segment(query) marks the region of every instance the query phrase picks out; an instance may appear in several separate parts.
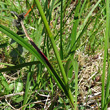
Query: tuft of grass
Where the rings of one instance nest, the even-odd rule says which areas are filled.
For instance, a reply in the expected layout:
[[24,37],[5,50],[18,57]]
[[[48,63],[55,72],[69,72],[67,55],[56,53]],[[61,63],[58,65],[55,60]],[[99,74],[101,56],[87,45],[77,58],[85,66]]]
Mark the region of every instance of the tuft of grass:
[[[3,99],[0,104],[2,109],[7,107],[7,109],[37,109],[51,109],[55,110],[60,109],[88,109],[88,107],[92,107],[88,103],[92,102],[92,99],[88,96],[94,96],[93,85],[97,86],[96,83],[97,83],[96,79],[98,75],[101,76],[102,66],[94,65],[94,62],[99,63],[98,61],[103,55],[99,55],[103,50],[104,46],[104,58],[102,80],[102,95],[101,104],[98,98],[94,105],[98,103],[97,108],[107,109],[108,105],[110,101],[109,96],[109,86],[110,84],[109,79],[110,75],[109,58],[108,46],[109,26],[109,4],[108,0],[106,2],[106,7],[104,0],[93,1],[87,0],[82,1],[62,0],[46,0],[24,1],[14,0],[12,4],[10,0],[6,1],[0,0],[0,9],[3,11],[0,11],[0,50],[0,83],[1,81],[0,90],[0,99]],[[13,19],[9,11],[15,11],[19,14],[27,12],[34,4],[34,6],[30,13],[25,18],[23,22],[31,39],[33,39],[35,45],[39,48],[38,51],[29,43],[27,38],[23,35],[21,36],[16,34],[18,30],[12,24]],[[105,41],[103,37],[106,22]],[[39,49],[46,57],[45,58],[39,53]],[[106,74],[106,68],[107,66],[107,81],[105,80]],[[89,71],[90,65],[93,70]],[[96,66],[97,67],[96,71],[94,71]],[[85,78],[89,76],[88,80]],[[84,84],[84,89],[83,86],[83,82]],[[102,63],[98,65],[102,65]]]

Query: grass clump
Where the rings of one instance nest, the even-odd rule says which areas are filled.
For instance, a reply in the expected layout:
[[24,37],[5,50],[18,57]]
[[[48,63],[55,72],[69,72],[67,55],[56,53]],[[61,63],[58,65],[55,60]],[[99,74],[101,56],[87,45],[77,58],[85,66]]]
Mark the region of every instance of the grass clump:
[[[5,1],[1,0],[0,5],[1,12],[0,21],[1,21],[0,28],[0,66],[0,80],[1,84],[0,89],[1,108],[14,109],[48,109],[52,110],[61,109],[101,109],[107,109],[109,102],[109,51],[108,47],[109,23],[109,1],[91,1],[83,0],[85,1],[61,0],[47,0],[23,1],[16,0],[11,3],[10,1]],[[16,24],[12,25],[13,18],[10,12],[14,11],[19,14],[23,13],[24,19],[21,24],[19,29]],[[26,34],[21,26],[23,22],[27,31]],[[29,13],[25,13],[30,9]],[[16,19],[19,20],[20,18]]]

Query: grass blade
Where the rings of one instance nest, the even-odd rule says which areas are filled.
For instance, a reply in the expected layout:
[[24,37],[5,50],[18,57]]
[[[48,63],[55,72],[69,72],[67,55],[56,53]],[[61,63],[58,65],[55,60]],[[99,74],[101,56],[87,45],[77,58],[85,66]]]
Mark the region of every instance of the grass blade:
[[61,11],[60,24],[60,56],[62,60],[63,58],[63,53],[62,40],[62,24],[63,20],[62,16],[63,12],[63,0],[61,0]]
[[[6,65],[11,66],[9,67],[0,69],[0,72],[4,72],[14,70],[20,69],[27,66],[35,65],[36,63],[36,65],[40,63],[39,61],[32,61],[34,62],[30,62],[21,64],[15,66],[11,64],[3,64]],[[2,64],[1,62],[0,64]]]
[[105,38],[105,42],[104,46],[105,44],[104,48],[105,46],[104,50],[104,54],[103,67],[102,81],[102,97],[101,104],[101,108],[104,109],[105,99],[105,78],[106,64],[107,55],[108,45],[108,41],[109,35],[108,37],[109,29],[109,21],[110,23],[109,18],[110,20],[109,15],[109,8],[110,10],[109,5],[109,0],[107,0],[106,3],[106,25]]
[[[31,84],[31,79],[30,81],[31,77],[31,67],[30,65],[28,76],[27,74],[27,79],[26,83],[25,92],[23,104],[23,106],[26,104],[29,98],[28,96],[29,88]],[[22,110],[25,110],[26,106],[22,108],[24,109]]]
[[78,89],[78,62],[75,60],[73,61],[72,62],[74,68],[75,74],[75,110],[77,110],[78,105],[77,107],[77,101]]
[[[80,10],[81,2],[78,3],[77,7],[76,6],[75,15],[74,15],[73,28],[72,28],[72,33],[71,33],[71,46],[73,49],[72,49],[73,52],[75,50],[75,46],[73,46],[76,40],[76,36],[77,36],[77,28],[79,23],[79,18],[80,18],[79,11]],[[73,47],[72,46],[73,46]]]

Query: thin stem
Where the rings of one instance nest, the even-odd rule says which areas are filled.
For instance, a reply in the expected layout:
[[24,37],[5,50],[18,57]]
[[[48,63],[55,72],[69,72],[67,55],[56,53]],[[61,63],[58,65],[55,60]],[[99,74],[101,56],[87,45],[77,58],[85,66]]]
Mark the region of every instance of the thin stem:
[[105,38],[105,44],[104,55],[103,68],[102,81],[102,95],[101,106],[103,110],[104,108],[105,100],[104,102],[105,96],[105,78],[106,64],[107,55],[108,45],[108,41],[110,40],[108,40],[109,26],[109,0],[106,0],[106,25]]
[[62,40],[62,26],[63,18],[62,20],[63,7],[63,0],[61,0],[61,11],[60,24],[60,56],[63,61],[63,53]]

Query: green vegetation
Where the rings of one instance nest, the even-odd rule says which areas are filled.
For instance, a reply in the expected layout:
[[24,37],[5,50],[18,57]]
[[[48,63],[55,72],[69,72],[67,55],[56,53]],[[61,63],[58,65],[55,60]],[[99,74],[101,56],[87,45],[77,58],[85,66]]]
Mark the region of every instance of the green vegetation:
[[[94,1],[86,0],[82,1],[78,0],[34,0],[30,1],[26,0],[19,1],[21,0],[1,0],[0,3],[0,69],[0,109],[12,110],[10,109],[20,109],[25,110],[29,109],[36,110],[34,109],[49,110],[72,110],[97,109],[107,110],[108,106],[110,102],[109,95],[110,79],[109,54],[109,27],[110,13],[109,0],[102,0]],[[24,17],[23,22],[27,31],[28,32],[24,33],[23,24],[20,24],[21,20],[21,16]],[[16,14],[15,18],[11,15]],[[30,9],[29,13],[27,15],[26,13]],[[17,14],[20,16],[17,18]],[[29,39],[27,34],[29,34]],[[14,19],[19,20],[15,21]]]

